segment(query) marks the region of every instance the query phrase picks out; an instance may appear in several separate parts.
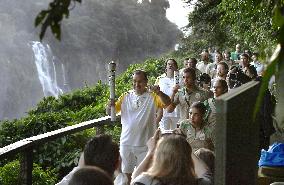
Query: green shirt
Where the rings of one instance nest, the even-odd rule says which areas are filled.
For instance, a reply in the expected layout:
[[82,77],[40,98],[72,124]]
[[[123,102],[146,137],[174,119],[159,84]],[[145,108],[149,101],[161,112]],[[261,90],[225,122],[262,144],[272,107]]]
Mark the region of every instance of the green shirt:
[[210,148],[209,145],[210,145],[208,142],[210,139],[214,144],[212,136],[212,132],[211,127],[208,126],[208,124],[206,124],[199,130],[195,129],[191,123],[190,120],[187,119],[180,122],[180,129],[186,134],[187,138],[187,140],[190,144],[194,152],[200,148],[207,148],[211,150],[213,150],[213,148]]

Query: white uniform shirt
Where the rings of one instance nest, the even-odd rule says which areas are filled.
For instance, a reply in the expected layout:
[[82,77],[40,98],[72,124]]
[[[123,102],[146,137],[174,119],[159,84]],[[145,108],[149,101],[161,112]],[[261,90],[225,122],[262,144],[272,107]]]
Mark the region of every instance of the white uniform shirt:
[[155,123],[155,116],[157,108],[161,108],[164,106],[161,101],[159,97],[154,93],[146,92],[141,95],[137,95],[133,90],[123,94],[116,103],[116,112],[121,112],[121,118],[122,130],[120,140],[120,145],[129,146],[145,146],[149,138],[153,136],[155,131],[157,127]]
[[[170,97],[171,97],[171,96],[173,92],[173,88],[175,84],[174,79],[175,78],[171,78],[164,76],[160,76],[162,77],[158,77],[156,83],[154,84],[159,85],[161,91]],[[180,109],[176,108],[172,113],[168,113],[164,108],[163,113],[163,117],[179,117],[179,113],[178,110]]]

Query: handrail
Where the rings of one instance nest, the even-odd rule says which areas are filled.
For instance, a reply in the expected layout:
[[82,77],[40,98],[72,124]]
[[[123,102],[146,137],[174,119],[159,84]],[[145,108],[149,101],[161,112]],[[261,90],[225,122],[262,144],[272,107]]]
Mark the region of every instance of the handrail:
[[34,146],[51,141],[64,136],[67,135],[73,134],[84,130],[95,127],[99,127],[107,124],[112,125],[111,118],[110,116],[106,116],[100,118],[76,124],[52,131],[27,138],[21,140],[6,146],[2,148],[0,148],[0,159],[2,159],[12,154],[23,152],[23,158],[21,162],[21,181],[20,179],[21,184],[31,185],[32,183],[32,163],[33,165],[32,156]]

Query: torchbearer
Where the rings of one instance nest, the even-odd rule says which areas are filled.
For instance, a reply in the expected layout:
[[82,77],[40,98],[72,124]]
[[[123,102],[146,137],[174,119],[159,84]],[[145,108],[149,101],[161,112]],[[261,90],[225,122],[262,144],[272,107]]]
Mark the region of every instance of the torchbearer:
[[[111,102],[115,102],[115,79],[116,63],[113,61],[111,61],[108,66],[109,74],[109,78],[110,94],[110,100]],[[111,117],[111,121],[115,121],[116,119],[115,106],[113,103],[111,106],[111,114],[110,112]]]
[[121,112],[121,124],[122,126],[120,140],[120,145],[121,167],[122,173],[126,174],[129,181],[131,181],[131,175],[135,167],[143,160],[147,153],[147,142],[154,134],[157,127],[155,123],[155,119],[157,110],[161,108],[166,108],[171,102],[170,97],[163,93],[157,85],[152,87],[150,92],[147,87],[148,87],[148,78],[146,72],[142,70],[137,70],[133,72],[132,79],[133,88],[130,90],[122,94],[115,103],[110,101],[107,105],[106,109],[106,113],[110,114],[111,105],[115,105],[115,110],[117,113]]

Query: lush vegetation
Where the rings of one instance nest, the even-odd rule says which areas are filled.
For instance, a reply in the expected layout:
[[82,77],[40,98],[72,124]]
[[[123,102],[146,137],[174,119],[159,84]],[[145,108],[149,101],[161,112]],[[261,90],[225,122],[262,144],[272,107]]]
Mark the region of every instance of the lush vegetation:
[[[12,185],[19,184],[18,178],[19,174],[19,165],[20,167],[19,161],[13,161],[9,163],[2,167],[0,167],[0,184],[3,185]],[[55,174],[54,171],[48,169],[44,170],[38,164],[34,164],[33,167],[33,177],[32,175],[34,185],[48,185],[55,184],[56,182]]]

